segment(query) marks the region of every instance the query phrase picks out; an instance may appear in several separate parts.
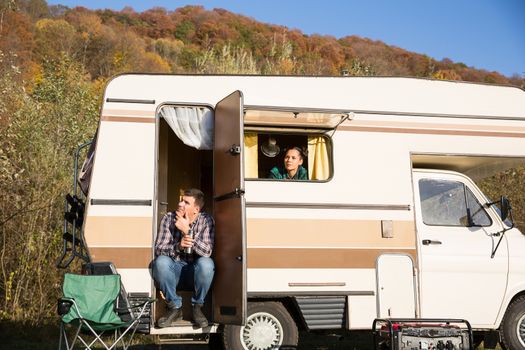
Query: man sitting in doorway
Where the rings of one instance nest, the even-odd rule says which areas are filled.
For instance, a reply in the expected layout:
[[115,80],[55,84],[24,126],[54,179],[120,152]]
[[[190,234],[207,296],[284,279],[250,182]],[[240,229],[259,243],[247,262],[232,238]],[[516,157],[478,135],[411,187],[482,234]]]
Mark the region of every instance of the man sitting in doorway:
[[155,245],[155,253],[156,257],[153,264],[153,277],[158,284],[167,301],[169,310],[167,315],[159,319],[157,325],[162,328],[170,326],[174,323],[182,319],[182,298],[175,292],[178,284],[194,287],[191,301],[193,306],[193,322],[200,327],[206,327],[208,322],[201,309],[213,279],[214,273],[214,263],[211,256],[214,244],[214,220],[210,215],[202,211],[204,204],[204,194],[199,189],[187,189],[184,193],[176,211],[166,213],[161,222]]

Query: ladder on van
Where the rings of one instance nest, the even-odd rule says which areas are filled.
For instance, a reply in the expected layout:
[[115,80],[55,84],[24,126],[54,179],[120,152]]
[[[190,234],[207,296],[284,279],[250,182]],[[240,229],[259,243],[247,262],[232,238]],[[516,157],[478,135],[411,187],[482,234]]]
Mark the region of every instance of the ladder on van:
[[79,258],[85,262],[90,262],[81,232],[83,224],[85,208],[85,195],[78,188],[78,175],[79,171],[78,167],[80,152],[87,147],[91,145],[94,141],[89,141],[77,147],[74,156],[74,169],[73,192],[65,196],[64,207],[64,222],[62,234],[63,242],[63,248],[61,256],[56,263],[56,267],[64,269],[68,267],[73,262],[75,258]]

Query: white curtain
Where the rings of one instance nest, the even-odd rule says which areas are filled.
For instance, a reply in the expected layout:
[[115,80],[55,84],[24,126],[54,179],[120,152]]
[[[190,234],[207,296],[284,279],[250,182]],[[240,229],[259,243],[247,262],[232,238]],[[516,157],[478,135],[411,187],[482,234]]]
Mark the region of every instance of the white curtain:
[[213,138],[214,124],[213,111],[205,107],[191,107],[169,106],[163,106],[159,114],[164,118],[175,133],[178,138],[182,140],[184,144],[202,150],[209,150],[213,149]]

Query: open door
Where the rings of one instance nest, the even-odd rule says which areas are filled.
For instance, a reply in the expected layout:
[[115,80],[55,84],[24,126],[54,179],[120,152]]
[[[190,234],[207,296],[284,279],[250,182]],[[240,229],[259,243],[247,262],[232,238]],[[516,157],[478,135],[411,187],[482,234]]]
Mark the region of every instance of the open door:
[[214,148],[213,152],[214,168],[214,198],[215,238],[214,259],[216,267],[213,288],[213,314],[214,322],[226,324],[244,325],[246,317],[246,237],[243,159],[244,155],[243,130],[243,97],[241,91],[236,91],[222,100],[216,105],[215,114]]

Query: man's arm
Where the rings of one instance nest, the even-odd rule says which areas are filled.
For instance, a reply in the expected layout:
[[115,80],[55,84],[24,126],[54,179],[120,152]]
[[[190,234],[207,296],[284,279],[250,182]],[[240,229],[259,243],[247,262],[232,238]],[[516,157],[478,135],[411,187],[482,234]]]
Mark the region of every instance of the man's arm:
[[169,228],[172,220],[173,220],[173,215],[170,211],[164,215],[161,221],[158,233],[155,244],[155,255],[157,256],[162,255],[173,256],[174,252],[174,246],[176,243],[173,239],[172,235]]
[[208,215],[202,217],[202,222],[199,222],[194,229],[197,231],[193,233],[195,237],[193,248],[195,253],[200,256],[206,257],[210,257],[212,253],[214,245],[214,236],[215,234],[214,221],[212,217]]

